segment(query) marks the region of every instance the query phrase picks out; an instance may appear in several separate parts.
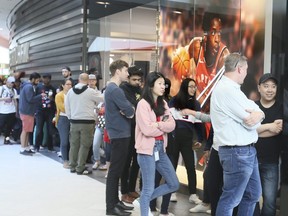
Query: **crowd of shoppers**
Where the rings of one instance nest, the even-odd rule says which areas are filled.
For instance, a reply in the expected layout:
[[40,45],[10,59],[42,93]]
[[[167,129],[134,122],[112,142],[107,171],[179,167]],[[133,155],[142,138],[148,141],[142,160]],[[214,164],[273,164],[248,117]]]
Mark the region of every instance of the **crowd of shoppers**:
[[[219,216],[241,215],[240,216],[276,215],[276,200],[279,187],[279,159],[282,145],[281,138],[283,119],[282,103],[276,100],[278,81],[272,74],[265,74],[259,79],[258,90],[261,98],[256,103],[248,99],[240,89],[247,74],[247,58],[237,53],[231,53],[225,59],[225,72],[213,90],[210,103],[210,114],[200,113],[200,103],[196,100],[197,81],[187,78],[182,81],[179,92],[172,98],[169,94],[171,83],[159,72],[149,72],[144,82],[143,71],[135,66],[129,67],[128,63],[122,60],[115,60],[110,66],[111,79],[104,92],[99,91],[96,86],[97,81],[95,75],[83,73],[79,75],[78,82],[75,86],[66,66],[62,71],[64,79],[56,95],[56,90],[51,84],[51,74],[45,74],[41,77],[39,73],[32,73],[28,81],[23,83],[20,90],[19,111],[22,122],[21,145],[20,155],[34,155],[45,142],[42,133],[46,133],[48,150],[53,150],[52,133],[52,120],[55,114],[55,124],[60,137],[60,149],[63,162],[63,167],[79,175],[93,173],[86,163],[92,150],[94,160],[93,169],[98,169],[101,164],[100,147],[105,148],[106,158],[110,166],[107,172],[106,197],[106,215],[130,215],[133,208],[138,208],[141,216],[155,215],[172,216],[168,211],[171,194],[179,189],[179,184],[176,171],[180,152],[182,156],[188,177],[189,201],[197,205],[189,212],[204,212]],[[0,86],[0,129],[4,128],[4,143],[9,145],[9,139],[17,111],[18,92],[13,87],[15,77],[9,77],[4,86]],[[212,126],[204,150],[206,166],[204,173],[204,192],[203,201],[199,199],[196,189],[195,149],[200,148],[204,139],[203,122],[211,122]],[[156,198],[163,196],[160,211],[156,207]],[[35,140],[28,138],[35,128]],[[122,197],[117,194],[120,180]],[[263,205],[258,205],[261,194],[263,198]],[[139,175],[141,182],[137,185]]]

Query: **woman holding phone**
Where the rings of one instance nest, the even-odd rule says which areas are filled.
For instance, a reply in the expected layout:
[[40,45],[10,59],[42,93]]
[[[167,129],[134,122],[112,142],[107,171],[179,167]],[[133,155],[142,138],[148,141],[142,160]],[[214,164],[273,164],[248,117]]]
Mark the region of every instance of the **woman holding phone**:
[[[147,75],[147,77],[143,91],[142,99],[139,102],[136,111],[135,147],[138,155],[137,158],[142,175],[142,189],[140,199],[140,204],[141,216],[148,216],[150,213],[149,207],[150,201],[162,195],[176,191],[179,187],[179,183],[173,166],[165,151],[167,144],[167,134],[175,129],[175,122],[170,112],[167,104],[163,97],[165,90],[165,78],[160,72],[152,72]],[[154,189],[155,177],[155,173],[156,169],[160,173],[165,180],[165,183]]]
[[[188,115],[176,120],[175,137],[175,145],[173,157],[174,161],[178,161],[180,151],[183,158],[188,178],[188,185],[190,197],[188,201],[193,203],[198,204],[202,202],[196,194],[196,175],[195,166],[194,149],[200,148],[203,140],[202,129],[202,123],[195,123],[188,121]],[[188,109],[198,111],[200,111],[200,104],[196,99],[195,95],[197,88],[195,80],[187,78],[182,81],[179,92],[171,99],[169,105],[179,112],[184,109]],[[193,134],[195,134],[195,128],[197,133],[197,140],[198,141],[194,142]]]

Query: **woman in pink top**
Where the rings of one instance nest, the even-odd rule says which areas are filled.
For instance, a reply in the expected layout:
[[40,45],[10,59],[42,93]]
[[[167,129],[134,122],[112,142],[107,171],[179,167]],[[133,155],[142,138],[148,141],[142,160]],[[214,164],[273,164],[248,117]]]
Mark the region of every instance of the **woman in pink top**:
[[[160,196],[176,191],[179,186],[179,182],[172,164],[165,151],[167,144],[167,134],[175,129],[175,122],[170,112],[167,104],[163,97],[165,90],[165,80],[163,75],[158,72],[152,72],[147,75],[147,77],[143,92],[143,98],[139,101],[136,112],[135,147],[138,154],[137,158],[142,175],[142,182],[143,184],[140,199],[141,216],[148,216],[150,211],[149,206],[150,201]],[[156,170],[160,173],[165,180],[165,183],[154,189],[155,175]]]

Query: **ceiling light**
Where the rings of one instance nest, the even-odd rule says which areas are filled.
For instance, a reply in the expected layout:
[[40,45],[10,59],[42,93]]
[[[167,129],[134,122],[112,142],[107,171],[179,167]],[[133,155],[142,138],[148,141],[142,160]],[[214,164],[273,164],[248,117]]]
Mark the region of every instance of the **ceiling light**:
[[173,10],[173,13],[178,14],[182,14],[182,12],[180,11],[175,10],[174,12]]
[[3,31],[5,29],[1,28],[0,27],[0,31]]
[[110,5],[110,3],[108,2],[97,1],[96,4],[105,5]]

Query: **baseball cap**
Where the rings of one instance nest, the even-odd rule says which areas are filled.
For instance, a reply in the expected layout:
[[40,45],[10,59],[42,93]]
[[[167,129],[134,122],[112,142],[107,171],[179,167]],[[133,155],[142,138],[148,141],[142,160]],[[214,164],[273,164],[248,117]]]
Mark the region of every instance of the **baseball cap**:
[[51,79],[52,75],[51,77],[51,74],[47,73],[45,73],[41,76],[44,78],[47,77]]
[[89,74],[89,80],[96,80],[96,76],[93,74]]
[[128,68],[129,77],[130,76],[136,75],[143,76],[143,72],[142,72],[141,68],[139,68],[135,66],[132,66]]
[[278,84],[278,80],[270,73],[267,73],[263,74],[261,78],[259,80],[259,85],[265,82],[270,79],[274,81],[276,85]]
[[7,78],[6,82],[12,83],[15,82],[15,78],[11,76]]

